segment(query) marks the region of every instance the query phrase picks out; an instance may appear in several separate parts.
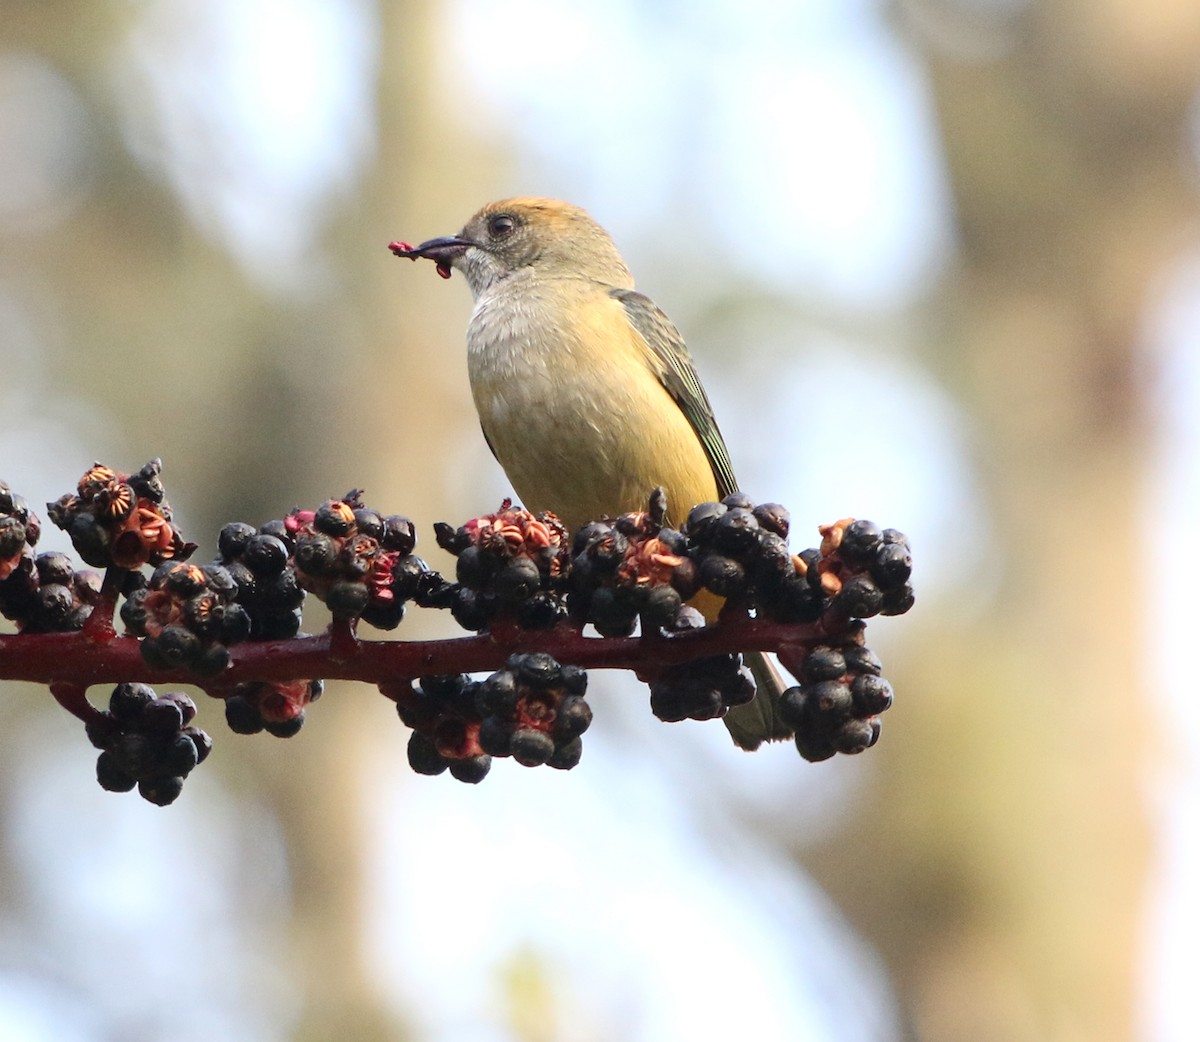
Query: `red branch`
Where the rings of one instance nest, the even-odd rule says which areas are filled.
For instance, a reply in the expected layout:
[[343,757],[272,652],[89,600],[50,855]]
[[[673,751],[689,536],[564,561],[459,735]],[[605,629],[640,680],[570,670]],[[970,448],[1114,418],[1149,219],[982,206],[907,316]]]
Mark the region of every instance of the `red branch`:
[[723,618],[720,624],[667,636],[612,638],[588,637],[569,625],[546,631],[508,630],[502,633],[429,641],[360,641],[348,627],[336,627],[321,635],[235,645],[230,666],[217,679],[198,678],[184,671],[153,670],[142,661],[138,640],[123,635],[97,640],[98,633],[0,635],[0,678],[46,684],[67,694],[98,684],[129,682],[197,684],[218,697],[239,683],[251,681],[283,681],[307,678],[354,680],[374,685],[431,675],[495,671],[513,652],[548,652],[561,662],[585,668],[627,668],[648,679],[664,668],[701,657],[751,650],[778,651],[784,664],[793,669],[812,645],[836,638],[846,625],[827,618],[816,623],[784,625],[746,618]]

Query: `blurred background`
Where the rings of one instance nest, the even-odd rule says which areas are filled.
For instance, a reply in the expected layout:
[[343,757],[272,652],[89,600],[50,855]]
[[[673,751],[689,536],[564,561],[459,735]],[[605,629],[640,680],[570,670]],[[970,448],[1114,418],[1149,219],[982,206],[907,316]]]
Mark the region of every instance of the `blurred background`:
[[[262,521],[362,486],[372,506],[416,519],[429,563],[448,570],[430,526],[494,510],[508,486],[480,439],[467,384],[462,334],[471,304],[465,284],[390,258],[385,244],[455,232],[481,203],[519,193],[564,197],[591,210],[689,341],[747,492],[791,507],[795,549],[816,543],[816,524],[851,514],[905,530],[916,548],[917,609],[867,630],[898,693],[879,745],[864,756],[809,766],[787,745],[741,754],[717,724],[659,724],[628,677],[594,673],[584,762],[568,775],[501,762],[478,788],[408,772],[403,729],[387,702],[362,685],[332,686],[294,740],[230,735],[215,704],[200,707],[217,749],[169,810],[99,790],[82,729],[39,688],[4,683],[0,762],[0,1036],[11,1042],[365,1039],[504,1042],[691,1039],[1168,1042],[1194,1038],[1193,968],[1200,953],[1200,748],[1189,720],[1200,498],[1200,6],[1192,0],[809,0],[671,2],[270,0],[0,1],[0,476],[38,505],[67,491],[95,458],[129,471],[159,455],[177,519],[207,561],[226,520]],[[414,611],[399,637],[450,636],[451,620]]]

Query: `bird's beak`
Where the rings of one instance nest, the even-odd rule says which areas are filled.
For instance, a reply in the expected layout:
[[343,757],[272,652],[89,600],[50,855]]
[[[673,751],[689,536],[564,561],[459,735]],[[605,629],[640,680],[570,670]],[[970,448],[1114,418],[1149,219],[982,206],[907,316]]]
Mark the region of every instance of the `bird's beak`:
[[389,248],[397,257],[405,257],[415,260],[421,258],[431,259],[435,262],[439,275],[449,279],[453,262],[475,244],[458,236],[446,236],[428,240],[415,247],[402,242],[389,243]]

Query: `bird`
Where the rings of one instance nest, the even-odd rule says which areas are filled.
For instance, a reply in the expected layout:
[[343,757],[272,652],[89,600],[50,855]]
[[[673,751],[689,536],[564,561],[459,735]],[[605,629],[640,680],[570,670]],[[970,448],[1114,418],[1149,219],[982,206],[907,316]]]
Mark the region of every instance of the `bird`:
[[[738,490],[729,452],[683,338],[666,314],[648,297],[635,290],[633,276],[608,232],[584,209],[557,199],[518,197],[483,205],[457,234],[430,239],[415,247],[396,242],[389,245],[396,255],[433,260],[444,279],[459,271],[475,298],[466,334],[469,382],[485,439],[526,510],[551,511],[572,529],[598,518],[644,508],[649,491],[662,486],[669,504],[693,505],[722,498]],[[733,708],[723,717],[736,745],[748,750],[792,734],[777,712],[784,685],[781,675],[761,652],[748,652],[746,658],[758,690],[751,703]]]

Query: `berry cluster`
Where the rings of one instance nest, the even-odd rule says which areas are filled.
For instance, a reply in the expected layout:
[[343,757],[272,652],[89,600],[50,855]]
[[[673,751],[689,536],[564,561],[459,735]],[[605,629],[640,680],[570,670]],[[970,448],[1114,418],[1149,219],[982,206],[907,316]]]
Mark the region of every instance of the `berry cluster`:
[[231,730],[239,734],[254,734],[264,730],[275,737],[288,738],[299,732],[305,720],[305,709],[309,703],[317,700],[323,692],[324,682],[320,679],[267,682],[253,682],[238,684],[225,700],[226,721]]
[[805,551],[798,569],[813,588],[822,591],[831,597],[830,608],[844,616],[855,618],[904,614],[914,605],[914,593],[910,582],[913,560],[907,537],[895,529],[881,529],[871,521],[846,518],[829,525],[820,526],[822,541],[820,549]]
[[465,629],[484,632],[502,614],[524,629],[548,629],[566,618],[564,581],[569,568],[566,529],[552,513],[535,515],[504,500],[498,512],[474,519],[456,529],[444,522],[434,525],[438,545],[456,556],[456,583],[444,592],[454,618]]
[[211,751],[211,738],[191,723],[196,711],[195,703],[183,693],[171,693],[158,697],[152,687],[138,683],[122,683],[112,691],[107,711],[96,715],[87,724],[88,739],[100,752],[97,762],[97,778],[102,788],[117,792],[129,791],[136,786],[144,799],[161,806],[170,805],[180,794],[185,778]]
[[218,539],[219,556],[216,562],[231,577],[237,588],[236,601],[246,611],[250,622],[249,639],[259,641],[286,639],[299,633],[302,618],[301,607],[306,595],[291,564],[292,538],[283,521],[274,520],[258,528],[242,522],[231,522],[221,529]]
[[[555,660],[627,666],[649,680],[652,712],[665,721],[719,718],[756,695],[737,648],[772,648],[800,682],[785,693],[778,711],[803,757],[815,761],[872,747],[893,696],[878,659],[864,644],[865,617],[902,614],[913,605],[912,555],[905,535],[852,517],[820,527],[820,545],[794,554],[788,548],[789,518],[784,507],[735,494],[693,507],[679,529],[668,526],[662,490],[652,495],[646,509],[587,523],[572,536],[552,513],[532,514],[506,500],[498,511],[457,527],[436,524],[437,543],[457,558],[453,585],[415,556],[416,534],[411,521],[367,508],[358,490],[260,526],[232,523],[220,530],[218,560],[202,567],[188,562],[195,548],[174,529],[156,459],[131,476],[95,463],[70,494],[49,505],[51,519],[68,533],[85,563],[109,569],[107,576],[76,570],[64,553],[35,553],[41,526],[25,501],[0,482],[0,613],[16,622],[21,635],[85,629],[80,640],[0,638],[0,654],[22,665],[51,645],[65,656],[47,675],[59,704],[87,722],[101,785],[165,804],[177,798],[185,776],[212,748],[208,736],[191,725],[196,706],[185,695],[158,696],[142,683],[119,684],[103,714],[86,702],[96,655],[128,664],[129,641],[114,641],[111,614],[120,595],[122,619],[150,670],[186,670],[223,702],[231,730],[288,737],[302,729],[307,706],[322,694],[322,680],[285,678],[314,671],[286,646],[246,649],[224,682],[232,645],[242,641],[286,641],[300,633],[302,602],[310,591],[328,605],[337,623],[325,643],[338,665],[371,660],[362,674],[394,700],[401,719],[413,730],[407,753],[414,770],[478,783],[497,756],[566,770],[578,764],[591,718],[584,669]],[[490,634],[485,639],[397,649],[396,657],[357,645],[356,619],[389,630],[400,624],[408,604],[449,609],[462,627]],[[520,630],[553,630],[527,643],[551,651],[511,653],[503,667],[482,681],[452,671],[474,661],[480,669],[521,646]],[[597,641],[580,631],[590,624],[604,637],[627,638],[640,626],[644,641]],[[685,636],[707,622],[714,631]]]
[[655,493],[648,510],[624,514],[611,521],[595,521],[580,527],[573,542],[571,616],[580,624],[591,623],[602,636],[630,636],[640,618],[644,632],[681,628],[689,623],[679,618],[685,602],[697,593],[700,583],[697,566],[690,556],[688,539],[682,532],[664,526],[665,502],[660,493]]
[[687,719],[706,720],[723,717],[730,707],[749,703],[755,696],[756,691],[754,681],[742,664],[740,654],[730,654],[691,661],[668,669],[650,683],[651,709],[657,718],[666,722],[675,722]]
[[0,615],[16,621],[19,631],[26,634],[73,631],[81,629],[100,597],[102,576],[91,570],[75,571],[68,555],[51,551],[35,556],[24,552],[13,559],[16,563],[5,579],[0,579]]
[[407,748],[408,761],[415,772],[426,775],[437,775],[447,770],[459,781],[475,784],[483,780],[490,770],[492,757],[482,749],[479,738],[482,719],[477,707],[475,695],[478,685],[465,674],[422,677],[418,687],[408,683],[380,686],[383,692],[395,700],[401,721],[413,730]]
[[493,757],[511,757],[524,766],[548,765],[563,770],[576,766],[582,754],[582,736],[592,721],[592,712],[584,697],[587,679],[584,670],[562,665],[544,652],[511,655],[504,668],[482,681],[473,681],[465,674],[421,678],[418,688],[409,684],[384,686],[384,693],[395,699],[400,719],[413,730],[408,747],[409,763],[416,772],[433,776],[447,770],[460,781],[478,783],[489,771]]
[[228,646],[249,638],[252,620],[246,610],[236,602],[240,587],[227,569],[216,563],[202,566],[178,561],[168,561],[157,568],[146,585],[132,591],[122,605],[120,615],[128,631],[142,638],[140,649],[145,663],[155,669],[185,668],[203,676],[214,676],[225,670],[230,658]]
[[503,668],[478,685],[475,702],[482,717],[478,743],[491,756],[510,756],[524,766],[548,765],[560,769],[570,769],[578,763],[582,754],[582,736],[592,721],[592,710],[584,698],[588,675],[579,667],[561,664],[544,652],[511,655]]
[[0,481],[0,584],[8,579],[13,573],[22,568],[28,573],[30,569],[29,563],[35,546],[40,538],[41,523],[24,498],[11,490],[5,482]]
[[801,556],[791,554],[787,544],[791,520],[786,509],[775,503],[756,504],[742,493],[734,493],[721,501],[698,504],[689,513],[684,527],[701,584],[710,592],[782,623],[815,622],[828,602],[822,590],[812,588],[797,575]]
[[788,689],[783,695],[780,710],[787,723],[794,728],[796,745],[801,755],[810,762],[819,762],[839,753],[856,754],[874,745],[880,735],[881,723],[878,716],[892,705],[893,697],[891,685],[883,678],[881,660],[863,644],[865,624],[858,620],[840,643],[815,646],[808,651],[799,670],[800,685]]
[[329,500],[316,510],[295,510],[283,521],[294,547],[293,554],[300,586],[318,595],[336,619],[360,618],[379,629],[393,629],[400,623],[409,599],[424,605],[445,585],[443,579],[412,552],[417,539],[412,521],[399,515],[384,516],[362,505],[360,493],[355,489],[340,500]]
[[146,464],[136,475],[126,475],[98,463],[88,470],[79,482],[76,495],[67,494],[48,506],[48,515],[54,524],[68,533],[75,548],[86,563],[99,568],[115,567],[133,570],[148,563],[156,566],[167,560],[186,560],[196,548],[195,544],[186,542],[171,522],[171,513],[160,478],[161,460],[155,459]]

